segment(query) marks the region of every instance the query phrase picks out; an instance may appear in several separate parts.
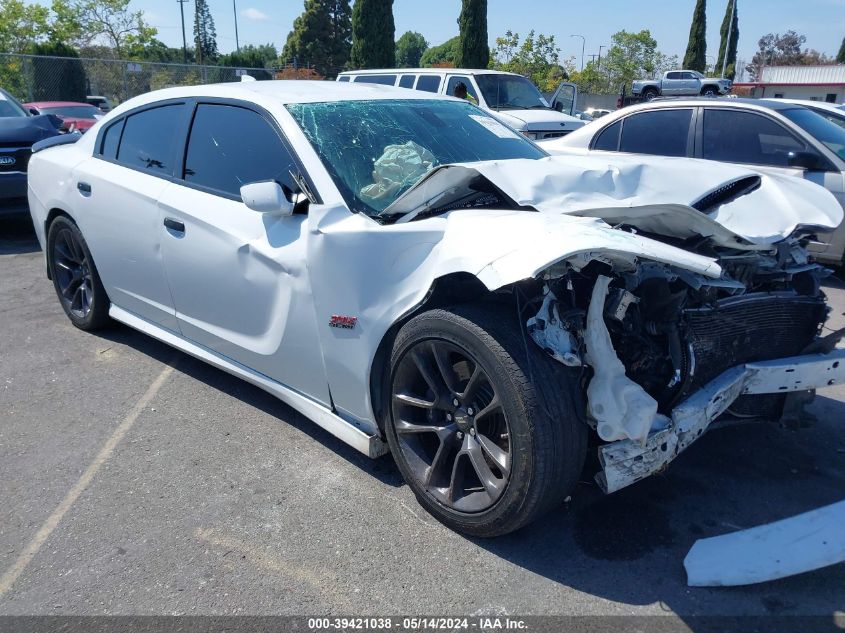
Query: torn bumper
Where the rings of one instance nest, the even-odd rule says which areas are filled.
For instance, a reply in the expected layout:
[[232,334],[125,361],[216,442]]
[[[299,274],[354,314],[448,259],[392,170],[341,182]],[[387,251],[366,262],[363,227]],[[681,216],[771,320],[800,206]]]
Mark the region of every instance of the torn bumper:
[[815,389],[845,382],[845,349],[836,349],[827,354],[813,354],[744,364],[727,370],[675,408],[665,429],[650,432],[644,444],[628,440],[617,441],[600,447],[599,457],[603,470],[595,478],[605,492],[614,492],[661,470],[705,432],[710,424],[730,407],[740,395],[782,393]]

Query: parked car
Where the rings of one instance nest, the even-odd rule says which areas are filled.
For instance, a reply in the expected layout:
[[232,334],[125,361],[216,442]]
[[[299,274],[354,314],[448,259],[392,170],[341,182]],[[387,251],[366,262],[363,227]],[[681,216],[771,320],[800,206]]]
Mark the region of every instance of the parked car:
[[[543,144],[548,151],[576,151],[621,152],[670,156],[684,156],[745,165],[757,170],[803,178],[827,188],[845,209],[845,131],[811,110],[782,100],[722,99],[704,99],[664,100],[632,106],[602,118],[600,122],[562,139]],[[834,265],[842,264],[845,253],[845,225],[834,232],[810,243],[810,251],[820,261]]]
[[107,97],[98,95],[90,95],[86,96],[86,102],[96,107],[103,113],[109,112],[112,108],[111,101]]
[[593,120],[604,117],[613,111],[609,109],[599,108],[594,108],[590,107],[585,110],[585,114],[589,115]]
[[103,116],[103,112],[96,107],[86,103],[60,101],[29,102],[23,105],[33,114],[52,114],[58,116],[63,122],[62,128],[67,131],[76,131],[83,133],[93,126],[96,121]]
[[590,434],[600,449],[599,484],[610,493],[662,469],[722,414],[778,416],[789,393],[845,381],[845,350],[804,352],[816,339],[828,312],[819,283],[826,269],[808,263],[800,240],[807,232],[839,224],[843,213],[828,191],[800,180],[722,165],[650,167],[648,158],[610,167],[599,157],[549,157],[539,147],[466,101],[383,86],[285,81],[179,87],[148,93],[123,103],[76,142],[37,150],[30,165],[30,205],[34,224],[60,304],[75,327],[91,331],[115,319],[263,388],[368,456],[390,452],[422,505],[442,522],[469,535],[492,536],[518,529],[570,495],[582,471]]
[[634,80],[632,87],[632,93],[634,97],[640,97],[649,101],[659,96],[690,96],[699,95],[710,97],[727,94],[732,86],[732,81],[728,79],[708,77],[699,72],[691,70],[672,70],[664,73],[661,79],[651,80]]
[[533,83],[522,75],[500,71],[445,68],[427,68],[423,69],[377,69],[343,72],[336,79],[340,82],[371,83],[394,86],[455,97],[455,88],[460,84],[466,86],[468,97],[481,108],[530,139],[537,140],[561,137],[585,125],[586,121],[576,116],[577,89],[574,84],[563,82],[553,94],[551,101],[547,101]]
[[0,217],[12,215],[24,215],[28,212],[27,199],[27,169],[33,143],[59,134],[58,124],[61,122],[53,116],[30,116],[26,109],[7,92],[0,88]]

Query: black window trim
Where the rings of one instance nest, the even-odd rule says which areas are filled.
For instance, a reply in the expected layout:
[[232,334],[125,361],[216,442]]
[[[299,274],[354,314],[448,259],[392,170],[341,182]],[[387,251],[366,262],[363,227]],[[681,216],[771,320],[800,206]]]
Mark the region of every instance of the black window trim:
[[[184,171],[190,132],[198,105],[226,105],[244,108],[253,111],[264,119],[276,133],[283,146],[291,156],[295,165],[304,179],[314,199],[314,204],[323,204],[322,199],[310,175],[276,120],[267,110],[256,104],[238,99],[210,97],[190,97],[163,100],[138,106],[122,114],[99,131],[95,146],[94,157],[129,169],[210,194],[240,202],[242,197],[220,190],[187,182],[184,178]],[[102,148],[106,131],[118,123],[124,126],[129,116],[164,106],[182,104],[187,106],[177,129],[177,145],[174,163],[170,174],[162,173],[152,173],[148,171],[102,155]],[[124,133],[122,129],[120,142]]]
[[[625,120],[640,114],[662,111],[673,110],[691,110],[691,115],[686,147],[685,153],[683,157],[695,157],[695,152],[697,140],[697,129],[699,118],[698,111],[702,108],[689,106],[679,106],[675,107],[665,107],[637,110],[639,111],[629,113],[622,117],[610,122],[606,125],[592,137],[589,146],[589,150],[593,151],[599,138],[604,132],[618,122],[620,127],[615,150],[595,150],[598,151],[614,151],[618,153],[623,153],[620,148],[624,133]],[[661,154],[648,154],[655,156],[665,156]]]

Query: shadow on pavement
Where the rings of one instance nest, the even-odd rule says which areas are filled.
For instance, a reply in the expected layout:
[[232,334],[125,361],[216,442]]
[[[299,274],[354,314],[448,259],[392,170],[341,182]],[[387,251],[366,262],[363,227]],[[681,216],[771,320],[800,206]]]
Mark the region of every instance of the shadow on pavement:
[[32,222],[29,216],[0,218],[0,255],[19,254],[35,252],[39,251],[40,247],[34,233]]

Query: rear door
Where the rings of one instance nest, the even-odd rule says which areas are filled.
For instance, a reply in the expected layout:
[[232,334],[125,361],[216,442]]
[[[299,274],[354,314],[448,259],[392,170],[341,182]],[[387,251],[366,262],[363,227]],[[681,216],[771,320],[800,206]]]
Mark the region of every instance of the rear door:
[[143,109],[123,117],[105,128],[98,138],[98,145],[93,156],[79,165],[74,172],[79,222],[91,249],[96,255],[98,270],[111,301],[118,306],[166,329],[177,331],[174,306],[163,269],[160,228],[162,220],[158,204],[159,197],[170,184],[179,163],[180,150],[190,108],[185,102],[176,102]]
[[664,96],[670,96],[680,94],[682,87],[682,72],[678,71],[667,72],[661,83],[661,94]]
[[179,326],[184,337],[329,405],[328,388],[320,349],[306,260],[307,214],[298,213],[288,217],[275,217],[249,210],[240,199],[241,185],[274,179],[290,192],[296,188],[291,173],[301,171],[279,130],[267,114],[246,104],[227,102],[199,103],[193,116],[184,160],[184,180],[171,183],[159,198],[165,224],[159,225],[167,276],[174,299]]

